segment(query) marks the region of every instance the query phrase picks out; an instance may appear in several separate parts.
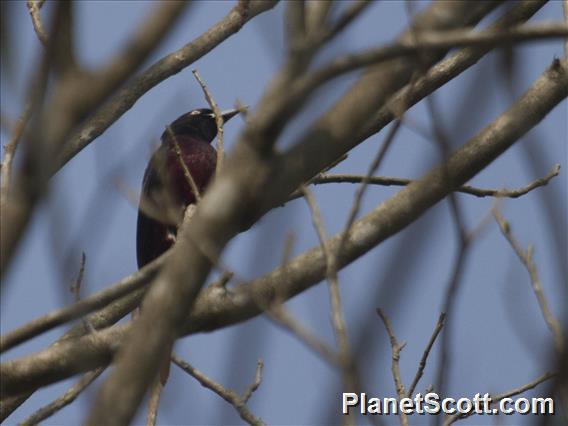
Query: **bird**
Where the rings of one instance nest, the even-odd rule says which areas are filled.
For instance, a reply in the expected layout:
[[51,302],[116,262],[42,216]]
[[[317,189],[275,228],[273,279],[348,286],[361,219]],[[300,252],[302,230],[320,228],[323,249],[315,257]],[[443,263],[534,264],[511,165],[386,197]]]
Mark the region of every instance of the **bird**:
[[[202,107],[183,114],[167,126],[160,139],[161,143],[151,157],[144,174],[138,212],[136,239],[136,255],[139,269],[152,261],[173,246],[187,206],[196,204],[199,197],[194,192],[189,179],[193,179],[198,194],[202,194],[216,172],[217,152],[211,144],[218,131],[214,111]],[[171,347],[159,370],[159,383],[164,387],[169,375]],[[240,109],[231,109],[221,113],[224,124],[239,113]],[[133,314],[133,320],[138,316],[138,308]]]
[[[161,144],[153,154],[145,170],[138,212],[136,240],[136,252],[138,268],[141,268],[158,257],[173,245],[186,208],[197,202],[198,196],[194,192],[190,181],[192,177],[199,194],[203,193],[215,173],[217,161],[217,152],[211,144],[218,131],[214,112],[210,109],[202,108],[184,113],[167,126],[161,137]],[[240,109],[231,109],[221,113],[224,124],[239,113]]]

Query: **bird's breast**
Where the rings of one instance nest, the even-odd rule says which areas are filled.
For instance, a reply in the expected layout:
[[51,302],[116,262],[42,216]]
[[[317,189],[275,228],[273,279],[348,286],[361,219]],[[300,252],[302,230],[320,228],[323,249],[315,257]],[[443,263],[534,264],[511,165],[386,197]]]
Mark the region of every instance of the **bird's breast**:
[[196,198],[192,190],[189,174],[195,183],[198,189],[200,194],[203,193],[215,172],[217,155],[216,150],[208,143],[188,137],[180,136],[175,139],[180,149],[178,152],[172,142],[168,150],[168,168],[169,178],[175,192],[175,197],[185,206],[196,202]]

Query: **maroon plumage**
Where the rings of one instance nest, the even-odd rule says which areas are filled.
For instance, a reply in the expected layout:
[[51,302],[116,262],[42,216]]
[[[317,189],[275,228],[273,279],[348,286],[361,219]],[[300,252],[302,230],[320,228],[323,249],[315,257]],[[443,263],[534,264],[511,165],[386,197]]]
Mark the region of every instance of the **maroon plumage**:
[[[217,134],[217,128],[213,112],[208,109],[198,109],[184,114],[174,121],[162,134],[160,146],[153,155],[147,167],[144,175],[137,227],[137,261],[140,268],[155,259],[172,246],[186,207],[196,202],[196,197],[192,190],[175,146],[176,142],[181,153],[181,159],[189,171],[200,193],[205,190],[215,171],[217,154],[215,149],[210,144]],[[237,109],[222,113],[225,122],[238,113]]]

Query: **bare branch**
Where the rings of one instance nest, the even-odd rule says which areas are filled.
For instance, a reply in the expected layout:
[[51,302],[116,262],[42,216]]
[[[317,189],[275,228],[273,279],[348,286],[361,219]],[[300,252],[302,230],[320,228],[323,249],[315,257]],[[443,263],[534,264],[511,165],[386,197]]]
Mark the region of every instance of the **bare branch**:
[[156,424],[157,416],[159,405],[160,400],[164,386],[162,382],[158,376],[152,388],[148,404],[148,411],[146,423],[146,426],[155,426]]
[[[400,354],[406,343],[399,344],[392,328],[390,321],[386,315],[381,309],[377,308],[376,312],[383,322],[386,330],[388,334],[391,346],[392,358],[391,369],[399,401],[406,397],[406,392],[401,378],[399,362],[400,358]],[[405,411],[400,411],[400,424],[403,426],[408,426],[408,419]]]
[[[36,319],[21,327],[1,337],[0,342],[0,352],[3,352],[46,331],[72,320],[77,319],[88,313],[105,306],[111,302],[137,290],[141,289],[152,280],[165,261],[169,253],[166,253],[157,259],[138,271],[106,289],[85,298],[67,307],[56,310]],[[138,303],[142,295],[138,294]],[[133,309],[137,303],[135,301]]]
[[369,0],[358,0],[352,3],[333,25],[322,31],[321,35],[317,41],[318,45],[329,41],[339,34],[368,8],[374,3]]
[[303,49],[305,45],[306,37],[305,3],[304,0],[299,0],[297,1],[287,2],[286,15],[287,45],[289,51],[289,55],[293,56],[299,51]]
[[52,140],[49,136],[52,126],[56,124],[55,118],[51,116],[52,120],[46,120],[48,114],[43,107],[47,94],[48,78],[55,64],[55,48],[63,36],[66,21],[70,19],[70,10],[72,6],[70,2],[53,3],[55,9],[52,15],[52,31],[47,48],[40,51],[40,58],[34,69],[34,74],[28,85],[26,98],[31,106],[31,122],[27,146],[23,153],[22,163],[26,165],[26,172],[17,174],[12,185],[13,190],[8,193],[11,201],[3,203],[0,218],[0,274],[4,274],[32,215],[36,203],[47,186],[46,172],[49,155],[53,146]]
[[[445,197],[453,188],[449,187],[443,176],[449,173],[452,182],[458,186],[469,180],[533,127],[568,94],[566,61],[555,61],[514,105],[452,155],[446,168],[448,173],[443,173],[437,168],[405,188],[354,224],[350,231],[344,251],[339,259],[339,267],[343,267],[359,257],[418,218],[429,208]],[[254,282],[233,288],[234,297],[218,298],[211,292],[205,291],[195,305],[181,332],[186,333],[217,328],[253,317],[261,312],[257,302],[258,298],[264,299],[269,305],[272,295],[278,294],[287,299],[318,283],[326,273],[325,258],[320,247],[316,247]],[[3,379],[0,384],[5,395],[26,391],[54,381],[83,369],[94,367],[108,360],[111,352],[125,335],[126,327],[122,327],[96,333],[96,345],[93,335],[83,338],[90,346],[88,351],[80,351],[84,344],[79,341],[69,345],[67,356],[63,360],[59,351],[62,345],[47,349],[24,360],[13,360],[0,364]],[[335,247],[343,236],[337,235],[331,239],[330,246]],[[188,266],[195,267],[194,273],[204,274],[197,267],[200,263],[192,263]],[[26,370],[25,379],[17,374],[21,367]],[[41,355],[44,362],[33,364],[34,359]],[[196,227],[196,220],[191,220],[191,225]],[[191,259],[184,256],[185,263]],[[251,297],[251,292],[258,297]]]
[[246,403],[254,391],[260,383],[262,368],[262,360],[257,364],[257,368],[255,376],[255,380],[251,388],[245,392],[245,396],[240,396],[238,393],[219,384],[192,366],[176,355],[172,355],[172,361],[179,367],[194,378],[204,387],[211,390],[233,406],[243,420],[251,425],[264,425],[264,422],[259,418],[253,415],[246,406]]
[[200,85],[204,94],[205,98],[207,102],[210,106],[215,116],[215,120],[217,128],[217,155],[216,174],[220,173],[224,159],[225,154],[224,151],[224,121],[220,110],[212,95],[200,75],[196,68],[191,71]]
[[14,127],[10,141],[5,146],[4,157],[0,166],[1,173],[0,192],[0,206],[4,208],[7,202],[10,189],[12,170],[12,165],[16,150],[25,130],[27,124],[31,115],[32,107],[31,102],[26,105],[21,116]]
[[331,10],[334,5],[334,2],[328,1],[307,1],[306,4],[306,9],[305,13],[306,19],[306,29],[308,33],[313,33],[320,30],[326,23],[328,17]]
[[48,42],[48,37],[43,27],[40,15],[40,10],[43,5],[44,0],[28,0],[27,5],[32,21],[34,29],[39,40],[46,47]]
[[259,387],[261,383],[262,379],[262,375],[264,364],[261,358],[257,362],[257,367],[254,380],[251,384],[243,394],[242,399],[245,404],[246,404],[252,395]]
[[[287,311],[283,305],[283,298],[276,295],[271,305],[264,305],[262,300],[258,301],[259,305],[263,308],[270,319],[280,326],[288,330],[310,349],[334,366],[341,367],[341,359],[331,347],[308,330],[301,322],[297,320]],[[283,258],[281,265],[289,263],[292,246],[294,242],[294,234],[290,233],[287,237],[284,250]]]
[[424,351],[418,367],[418,369],[410,387],[407,393],[407,397],[412,398],[417,385],[423,375],[427,360],[434,343],[438,336],[444,325],[445,319],[445,313],[442,312],[439,317],[436,326]]
[[286,311],[280,303],[265,311],[272,320],[277,324],[287,329],[303,343],[307,345],[312,350],[332,365],[341,367],[341,359],[331,347],[308,330],[303,324],[296,320]]
[[[128,78],[131,71],[129,67],[123,68],[118,73],[88,73],[80,68],[74,55],[73,10],[73,2],[58,2],[56,9],[48,45],[44,52],[37,85],[41,89],[38,96],[42,101],[37,103],[34,114],[36,118],[31,134],[27,158],[25,160],[26,170],[18,175],[18,206],[5,211],[2,218],[2,248],[0,258],[3,272],[6,268],[21,237],[28,224],[37,203],[43,195],[48,185],[49,179],[59,168],[55,161],[60,152],[64,141],[77,126],[81,123],[107,99],[110,94]],[[155,27],[151,25],[143,28],[143,36],[135,39],[142,44],[133,43],[130,47],[129,53],[121,56],[121,60],[137,59],[142,62],[150,52],[141,47],[152,48],[170,27],[171,20]],[[47,86],[47,78],[51,70],[56,71],[50,84],[49,97],[44,101],[44,93]],[[170,9],[184,7],[184,3],[174,2],[167,2],[161,7]],[[150,18],[150,23],[156,23],[157,16],[164,18],[160,13]],[[178,14],[168,15],[174,19]],[[142,41],[150,41],[146,46]]]
[[[479,188],[467,185],[460,187],[455,191],[480,197],[518,198],[529,193],[533,190],[540,187],[545,186],[555,177],[559,175],[560,171],[560,164],[556,164],[550,172],[544,177],[537,179],[522,187],[514,189],[501,188],[499,189],[491,189]],[[347,174],[320,174],[309,182],[315,185],[333,183],[362,183],[366,176]],[[405,186],[411,184],[414,180],[404,178],[377,176],[372,176],[368,178],[368,184],[386,186]],[[300,197],[300,193],[293,193],[290,198]]]
[[101,92],[107,92],[112,91],[129,76],[133,74],[156,49],[159,44],[174,27],[178,20],[182,17],[185,10],[192,6],[192,2],[171,1],[159,2],[148,13],[144,21],[139,24],[136,31],[131,35],[128,41],[120,51],[96,74],[96,79],[93,83],[95,90]]
[[[397,120],[390,129],[384,142],[373,160],[356,193],[354,201],[345,226],[343,235],[347,236],[351,227],[353,224],[358,214],[361,204],[363,196],[368,186],[371,177],[376,173],[390,146],[392,144],[401,124],[401,120]],[[342,250],[345,243],[344,239],[340,244],[336,255],[339,255]]]
[[533,246],[529,245],[527,252],[523,250],[513,235],[511,229],[509,222],[507,222],[498,209],[494,209],[493,214],[499,226],[501,231],[518,257],[521,261],[529,273],[531,284],[542,314],[547,325],[553,336],[555,351],[559,356],[563,353],[564,343],[562,328],[559,322],[552,313],[550,309],[542,288],[535,264],[532,257],[533,253]]
[[73,402],[77,397],[81,393],[105,370],[105,367],[100,367],[86,374],[78,380],[76,384],[66,391],[63,395],[47,405],[41,408],[20,423],[22,425],[36,425],[42,421],[43,421]]
[[[368,94],[370,88],[375,88],[382,97],[386,73],[392,78],[400,76],[400,72],[391,71],[387,64],[383,64],[384,70],[377,74],[377,82],[369,76],[364,79],[369,80],[368,84],[360,83],[362,95],[347,96],[342,103],[344,110],[335,111],[321,118],[313,132],[310,132],[297,143],[282,159],[280,168],[275,174],[277,182],[275,184],[287,188],[291,193],[302,183],[314,176],[327,166],[335,161],[355,146],[380,130],[410,107],[473,65],[489,51],[488,47],[465,48],[435,65],[416,81],[403,87],[382,105],[372,120],[349,129],[344,136],[337,139],[337,143],[331,144],[326,132],[343,134],[341,129],[333,124],[353,110],[353,105],[359,105]],[[538,11],[546,2],[529,2],[520,3],[489,27],[496,31],[505,29],[525,21]],[[369,105],[365,110],[373,110],[377,108]],[[288,183],[293,175],[293,184]],[[287,179],[282,174],[285,170]],[[357,112],[363,115],[363,110]]]
[[85,268],[86,260],[86,256],[84,252],[82,252],[80,267],[78,274],[75,280],[71,285],[70,289],[74,296],[75,302],[79,302],[81,299],[80,293],[81,287],[83,280]]
[[[533,381],[519,387],[503,393],[489,396],[492,402],[497,402],[503,399],[518,395],[536,387],[541,383],[550,379],[556,376],[556,373],[551,373],[547,372],[539,377]],[[454,423],[459,420],[469,417],[474,414],[476,414],[475,410],[471,410],[466,414],[455,415],[447,416],[444,422],[444,426],[448,426]]]
[[449,30],[433,32],[420,32],[421,39],[416,42],[410,42],[404,39],[397,43],[367,50],[363,52],[349,54],[334,59],[314,72],[305,79],[299,82],[297,88],[298,93],[309,93],[330,80],[351,71],[403,56],[407,56],[419,54],[429,50],[444,50],[457,47],[488,47],[492,48],[501,44],[518,43],[554,38],[563,38],[568,37],[568,25],[553,23],[547,23],[511,28],[505,31],[488,29],[480,32],[469,30]]
[[337,269],[335,257],[330,247],[322,221],[320,210],[315,199],[307,187],[302,187],[301,190],[309,207],[314,227],[317,233],[325,259],[326,265],[326,277],[329,283],[329,287],[331,303],[331,313],[332,323],[339,349],[342,370],[345,389],[356,389],[359,381],[355,370],[342,308],[337,273]]
[[169,77],[179,72],[200,58],[226,39],[237,32],[251,19],[275,6],[276,1],[253,1],[247,6],[248,2],[241,2],[229,11],[228,15],[190,43],[160,59],[139,75],[134,78],[114,95],[103,107],[88,119],[64,146],[56,170],[60,168],[97,137],[101,134],[124,113],[133,106],[136,101],[152,88]]

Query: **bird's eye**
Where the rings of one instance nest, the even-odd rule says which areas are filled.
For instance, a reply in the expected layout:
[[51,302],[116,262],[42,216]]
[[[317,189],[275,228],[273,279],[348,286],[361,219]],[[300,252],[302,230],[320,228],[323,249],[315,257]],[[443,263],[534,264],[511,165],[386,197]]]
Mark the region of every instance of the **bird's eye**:
[[201,114],[202,113],[198,110],[195,110],[191,112],[190,113],[189,115],[193,116]]

